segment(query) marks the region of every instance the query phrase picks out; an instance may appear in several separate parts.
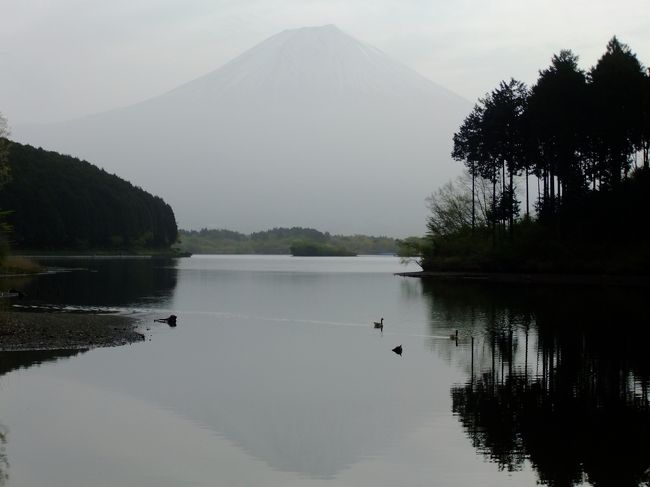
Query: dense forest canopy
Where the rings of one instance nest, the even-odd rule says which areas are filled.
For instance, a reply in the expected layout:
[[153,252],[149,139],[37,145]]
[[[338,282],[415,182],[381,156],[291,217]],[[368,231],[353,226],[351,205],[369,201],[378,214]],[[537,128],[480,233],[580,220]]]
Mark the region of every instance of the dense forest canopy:
[[[593,262],[604,255],[609,259],[613,253],[625,260],[629,255],[621,252],[623,247],[632,243],[650,245],[650,232],[644,223],[650,203],[650,168],[648,158],[650,142],[650,76],[630,48],[614,37],[607,44],[606,51],[591,69],[584,71],[579,68],[577,55],[565,49],[552,58],[550,66],[540,71],[538,79],[532,87],[513,79],[501,83],[477,102],[454,136],[452,157],[465,165],[470,181],[443,187],[430,198],[429,234],[427,244],[421,249],[424,267],[438,268],[446,258],[453,258],[453,266],[468,267],[489,265],[490,270],[535,270],[567,270],[566,264],[589,253]],[[637,263],[650,267],[650,260],[646,251]]]
[[94,250],[165,249],[177,241],[177,226],[172,208],[161,199],[148,193],[140,188],[85,161],[11,141],[8,151],[9,180],[0,192],[0,209],[8,211],[7,221],[12,227],[10,238],[15,249],[64,250]]
[[292,245],[297,244],[318,244],[323,248],[330,248],[345,249],[348,253],[359,254],[394,254],[397,250],[397,243],[395,239],[383,236],[378,237],[361,235],[346,236],[338,235],[332,235],[328,232],[321,232],[312,228],[292,227],[290,228],[275,228],[268,230],[246,234],[224,229],[180,230],[180,247],[182,251],[199,254],[290,254]]

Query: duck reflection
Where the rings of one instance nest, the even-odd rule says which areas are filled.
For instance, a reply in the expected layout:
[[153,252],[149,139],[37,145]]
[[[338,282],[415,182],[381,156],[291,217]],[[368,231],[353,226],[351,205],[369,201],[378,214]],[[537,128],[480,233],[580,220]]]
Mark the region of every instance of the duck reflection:
[[554,486],[567,486],[581,484],[630,486],[647,485],[646,471],[650,463],[650,411],[649,398],[650,360],[645,349],[650,333],[646,327],[648,313],[643,304],[643,290],[627,289],[527,288],[486,286],[423,281],[423,291],[429,299],[433,323],[440,323],[441,316],[461,328],[461,333],[473,336],[461,364],[467,369],[469,381],[452,389],[453,410],[477,450],[506,471],[520,470],[528,461],[534,467],[542,484]]

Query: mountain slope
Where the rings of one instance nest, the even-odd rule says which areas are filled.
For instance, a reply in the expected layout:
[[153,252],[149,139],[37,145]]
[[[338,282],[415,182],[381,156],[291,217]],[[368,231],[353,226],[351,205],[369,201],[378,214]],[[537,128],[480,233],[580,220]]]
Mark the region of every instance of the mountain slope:
[[273,226],[315,226],[341,233],[375,233],[401,236],[424,231],[424,197],[458,171],[450,161],[451,137],[469,108],[469,103],[332,26],[288,30],[273,36],[213,72],[158,97],[118,110],[60,124],[15,127],[15,135],[21,140],[88,158],[171,201],[182,227],[226,227],[244,231]]

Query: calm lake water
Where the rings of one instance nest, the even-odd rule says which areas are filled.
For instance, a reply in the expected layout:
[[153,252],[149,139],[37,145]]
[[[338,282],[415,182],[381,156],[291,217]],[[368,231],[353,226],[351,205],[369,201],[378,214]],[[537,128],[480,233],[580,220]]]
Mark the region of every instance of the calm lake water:
[[[497,286],[479,282],[438,282],[393,276],[406,269],[393,257],[297,258],[278,256],[201,256],[171,261],[127,260],[76,260],[48,261],[68,271],[0,285],[23,287],[29,297],[20,304],[112,309],[139,317],[147,341],[124,347],[83,351],[0,353],[0,485],[21,486],[423,486],[646,485],[645,471],[650,465],[650,430],[647,290],[569,287]],[[153,323],[153,318],[177,314],[177,328]],[[384,333],[371,326],[383,316]],[[404,352],[401,358],[390,350],[401,343]],[[458,329],[458,342],[448,337]]]

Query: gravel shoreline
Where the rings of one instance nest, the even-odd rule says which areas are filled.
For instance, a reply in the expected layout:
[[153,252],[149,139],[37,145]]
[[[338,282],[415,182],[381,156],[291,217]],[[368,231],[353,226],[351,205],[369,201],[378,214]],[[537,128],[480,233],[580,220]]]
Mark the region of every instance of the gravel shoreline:
[[145,336],[137,331],[137,320],[121,315],[53,313],[33,312],[8,312],[0,312],[0,351],[50,350],[61,349],[83,349],[124,345],[145,340]]

